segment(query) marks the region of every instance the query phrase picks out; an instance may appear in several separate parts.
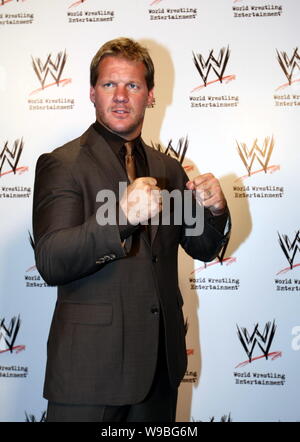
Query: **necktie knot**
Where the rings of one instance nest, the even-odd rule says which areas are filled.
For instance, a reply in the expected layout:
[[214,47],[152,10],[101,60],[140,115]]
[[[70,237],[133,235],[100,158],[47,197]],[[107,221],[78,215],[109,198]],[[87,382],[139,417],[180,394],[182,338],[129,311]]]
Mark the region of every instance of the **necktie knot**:
[[125,150],[126,150],[125,157],[125,165],[129,181],[131,183],[135,180],[136,176],[136,172],[134,158],[133,151],[134,145],[134,141],[130,141],[125,143],[124,142]]
[[134,142],[132,141],[131,141],[124,143],[124,144],[126,151],[126,155],[133,155]]

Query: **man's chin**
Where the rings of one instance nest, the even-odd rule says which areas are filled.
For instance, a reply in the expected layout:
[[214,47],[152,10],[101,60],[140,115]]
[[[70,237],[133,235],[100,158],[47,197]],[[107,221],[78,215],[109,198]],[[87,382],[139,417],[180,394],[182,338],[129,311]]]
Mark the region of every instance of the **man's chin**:
[[139,126],[133,126],[115,125],[110,125],[105,127],[113,133],[120,136],[121,137],[126,139],[129,138],[134,138],[140,134],[141,130]]

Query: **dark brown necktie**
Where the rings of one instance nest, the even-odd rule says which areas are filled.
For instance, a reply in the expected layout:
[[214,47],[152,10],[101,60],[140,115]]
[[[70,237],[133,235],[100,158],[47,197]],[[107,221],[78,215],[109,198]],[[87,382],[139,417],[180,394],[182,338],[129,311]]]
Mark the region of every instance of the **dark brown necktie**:
[[[128,178],[131,184],[135,179],[136,177],[136,170],[134,157],[133,153],[134,145],[134,141],[130,141],[125,143],[124,144],[126,150],[125,159],[125,165],[127,173]],[[142,228],[148,235],[150,240],[151,237],[150,234],[150,229],[148,225],[143,225]]]
[[127,173],[128,178],[131,184],[135,179],[136,177],[136,171],[134,157],[133,153],[134,143],[133,141],[129,141],[124,144],[126,150],[125,159],[125,165]]

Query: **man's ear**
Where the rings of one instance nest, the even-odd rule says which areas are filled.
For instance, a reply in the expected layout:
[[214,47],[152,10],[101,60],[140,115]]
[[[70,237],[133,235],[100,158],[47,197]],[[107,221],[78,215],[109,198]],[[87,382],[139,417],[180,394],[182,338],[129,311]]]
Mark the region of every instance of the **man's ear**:
[[154,103],[155,103],[154,90],[153,88],[148,92],[147,107],[153,107]]
[[90,89],[90,98],[91,102],[95,104],[95,91],[94,87],[91,86]]

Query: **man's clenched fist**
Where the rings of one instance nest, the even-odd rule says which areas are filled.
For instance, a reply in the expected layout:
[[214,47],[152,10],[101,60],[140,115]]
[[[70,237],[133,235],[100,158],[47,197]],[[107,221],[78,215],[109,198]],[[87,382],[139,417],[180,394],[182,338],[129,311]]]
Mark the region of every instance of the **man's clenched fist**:
[[215,216],[223,214],[226,210],[227,204],[219,182],[211,173],[207,173],[198,176],[191,181],[188,181],[186,185],[187,188],[195,192],[195,196],[198,202],[205,207],[207,207],[211,212]]
[[162,209],[162,200],[159,187],[157,187],[157,179],[150,177],[141,177],[134,180],[126,189],[119,203],[121,208],[129,223],[133,225],[145,223],[149,219],[155,217]]

